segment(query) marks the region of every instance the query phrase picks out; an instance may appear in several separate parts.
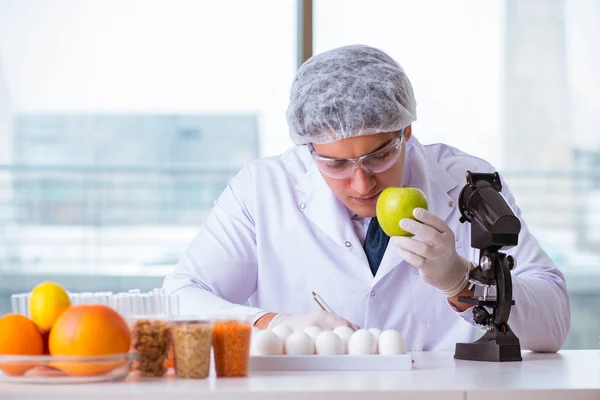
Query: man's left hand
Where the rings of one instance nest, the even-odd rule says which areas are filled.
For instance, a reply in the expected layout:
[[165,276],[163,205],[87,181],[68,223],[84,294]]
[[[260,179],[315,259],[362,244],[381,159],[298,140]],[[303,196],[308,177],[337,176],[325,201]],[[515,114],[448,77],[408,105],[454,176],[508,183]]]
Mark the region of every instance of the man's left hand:
[[406,231],[412,233],[415,237],[394,236],[389,242],[398,247],[399,254],[408,262],[418,269],[420,275],[424,281],[440,290],[448,298],[452,298],[462,292],[468,282],[467,277],[472,265],[469,261],[457,254],[455,247],[455,235],[448,225],[441,219],[423,208],[414,208],[413,214],[417,221],[405,218],[400,221],[400,227]]

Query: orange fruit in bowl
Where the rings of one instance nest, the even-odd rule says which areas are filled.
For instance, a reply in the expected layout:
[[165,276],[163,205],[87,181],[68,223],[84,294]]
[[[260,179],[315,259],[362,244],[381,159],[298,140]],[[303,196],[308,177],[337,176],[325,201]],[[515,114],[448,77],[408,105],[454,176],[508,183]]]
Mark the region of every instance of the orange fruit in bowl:
[[[73,305],[60,315],[50,332],[49,343],[49,348],[51,356],[78,356],[91,358],[127,353],[130,347],[131,337],[129,328],[125,320],[113,309],[104,305],[84,305]],[[104,374],[126,363],[126,359],[119,360],[82,362],[68,361],[57,361],[52,363],[53,366],[62,370],[72,376],[90,376]]]
[[[23,315],[15,314],[8,314],[0,318],[0,355],[38,356],[43,354],[43,345],[42,336],[38,328],[33,321]],[[33,364],[21,363],[8,363],[0,362],[0,370],[11,376],[21,376],[34,366]]]
[[51,282],[43,282],[37,286],[32,290],[29,302],[29,307],[31,318],[38,326],[41,330],[48,331],[52,328],[53,324],[64,311],[70,307],[70,300],[67,292],[58,284]]

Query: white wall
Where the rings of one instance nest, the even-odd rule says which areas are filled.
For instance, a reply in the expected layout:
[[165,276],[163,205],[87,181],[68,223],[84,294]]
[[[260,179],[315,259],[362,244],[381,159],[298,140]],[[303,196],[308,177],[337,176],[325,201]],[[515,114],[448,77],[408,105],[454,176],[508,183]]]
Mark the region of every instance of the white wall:
[[378,47],[387,52],[403,66],[412,82],[416,97],[418,118],[413,131],[419,140],[426,143],[444,142],[486,159],[500,168],[502,161],[500,134],[503,39],[503,0],[487,1],[471,0],[457,1],[435,0],[321,0],[316,2],[315,17],[315,50],[320,52],[337,46],[355,43],[364,43]]
[[[503,139],[511,127],[512,121],[503,121],[504,69],[506,21],[504,0],[481,1],[477,0],[315,0],[315,51],[320,52],[337,46],[355,43],[363,43],[380,47],[394,57],[407,71],[414,87],[418,105],[418,120],[413,127],[417,137],[424,142],[445,142],[490,161],[499,168],[512,168],[506,161]],[[567,78],[569,85],[569,105],[564,111],[571,125],[563,135],[563,151],[567,154],[572,147],[600,148],[600,115],[597,111],[600,100],[600,55],[600,2],[596,0],[567,0],[565,4],[565,14]],[[530,169],[543,168],[530,159]]]
[[600,112],[598,112],[600,105],[600,63],[600,0],[569,0],[566,7],[567,25],[567,66],[570,90],[571,106],[568,111],[571,116],[571,130],[574,134],[572,138],[576,146],[586,149],[600,149]]
[[10,101],[10,94],[6,78],[3,72],[2,65],[2,59],[0,56],[0,165],[6,164],[10,164],[12,160],[12,145],[11,122],[10,112],[11,108]]
[[[10,164],[12,160],[12,140],[10,110],[10,96],[2,68],[2,60],[0,56],[0,166]],[[7,234],[9,229],[5,221],[9,221],[12,217],[10,207],[0,206],[0,237],[0,272],[3,269],[8,257],[9,247],[7,243],[9,239]],[[5,203],[10,203],[12,197],[11,180],[12,178],[10,173],[0,170],[0,197]]]
[[[289,90],[296,66],[296,0],[171,0],[0,0],[0,60],[10,89],[15,111],[106,111],[145,112],[258,111],[261,116],[261,150],[263,155],[275,154],[290,146],[285,118]],[[504,1],[388,0],[315,0],[315,51],[320,52],[343,44],[364,43],[385,49],[407,69],[415,88],[418,104],[418,120],[414,132],[424,142],[445,141],[503,167],[502,128],[502,87],[504,43]],[[600,146],[600,113],[595,112],[600,99],[600,58],[596,50],[600,45],[600,3],[596,0],[569,0],[566,5],[568,79],[570,88],[572,136],[568,138],[579,146]]]
[[290,146],[285,115],[289,90],[296,66],[296,0],[258,1],[230,0],[209,1],[105,0],[59,0],[45,1],[23,0],[0,0],[0,54],[13,98],[14,111],[57,112],[238,112],[259,112],[261,120],[261,150],[264,155],[277,153]]

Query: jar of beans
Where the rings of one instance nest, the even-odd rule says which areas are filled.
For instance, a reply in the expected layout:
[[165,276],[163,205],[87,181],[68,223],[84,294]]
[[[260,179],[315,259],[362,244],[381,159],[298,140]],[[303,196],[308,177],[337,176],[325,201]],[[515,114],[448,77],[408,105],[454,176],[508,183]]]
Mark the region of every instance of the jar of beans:
[[212,332],[212,340],[215,362],[215,366],[217,377],[243,377],[247,376],[251,341],[252,327],[250,320],[243,318],[219,318],[214,321]]

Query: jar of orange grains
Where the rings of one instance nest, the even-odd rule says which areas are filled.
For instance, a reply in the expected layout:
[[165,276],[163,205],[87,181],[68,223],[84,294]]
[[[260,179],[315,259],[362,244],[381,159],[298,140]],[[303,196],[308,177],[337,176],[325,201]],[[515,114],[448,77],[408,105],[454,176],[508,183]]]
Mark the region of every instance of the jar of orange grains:
[[214,354],[215,366],[217,377],[244,377],[248,375],[248,368],[250,349],[252,326],[248,319],[240,318],[222,318],[214,320],[212,341]]

